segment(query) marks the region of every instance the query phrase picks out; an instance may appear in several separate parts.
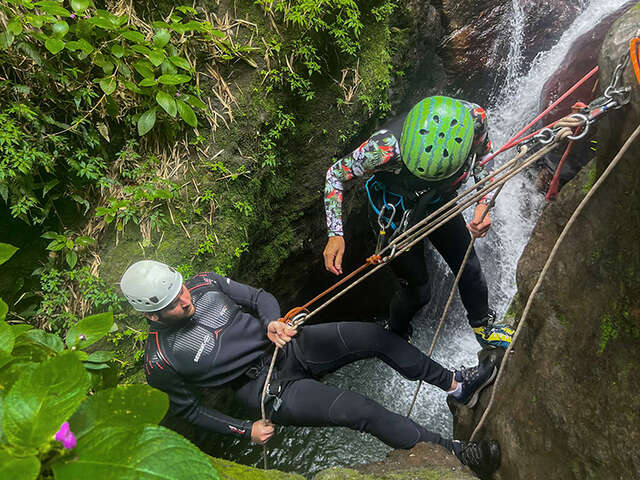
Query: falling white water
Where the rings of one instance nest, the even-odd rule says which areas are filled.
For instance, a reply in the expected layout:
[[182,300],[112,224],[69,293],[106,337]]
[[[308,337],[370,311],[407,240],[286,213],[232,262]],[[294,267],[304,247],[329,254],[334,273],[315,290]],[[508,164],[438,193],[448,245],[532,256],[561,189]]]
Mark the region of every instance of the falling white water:
[[[546,105],[539,104],[544,84],[561,65],[574,42],[597,25],[600,20],[615,12],[630,2],[627,0],[592,0],[564,33],[556,45],[548,51],[539,53],[532,62],[528,73],[521,75],[518,70],[509,68],[503,87],[491,102],[488,109],[488,116],[490,120],[490,134],[495,147],[501,146],[536,116]],[[495,259],[495,263],[487,269],[490,293],[494,306],[500,315],[504,314],[516,290],[515,275],[518,260],[527,242],[536,219],[544,202],[542,196],[534,191],[526,174],[509,181],[498,197],[494,214],[495,223],[492,234],[478,246],[478,252],[482,259]],[[513,154],[506,153],[496,159],[497,166],[512,158]],[[522,57],[509,51],[508,61],[520,62]],[[519,29],[514,26],[514,36],[520,35]],[[514,18],[523,13],[514,9]],[[523,19],[514,19],[514,25],[520,24]],[[513,0],[515,6],[519,0]],[[518,41],[514,38],[513,45]]]
[[[498,64],[506,64],[506,77],[487,106],[491,138],[496,149],[539,114],[539,99],[544,83],[558,68],[575,40],[598,24],[599,20],[621,8],[629,0],[582,0],[583,11],[551,50],[539,53],[530,65],[523,64],[522,48],[525,19],[519,0],[512,0],[512,9],[503,20],[510,47],[505,59],[496,59]],[[515,275],[518,260],[544,203],[543,197],[532,188],[530,177],[522,175],[511,180],[499,195],[493,215],[494,225],[489,235],[475,244],[488,281],[490,304],[497,312],[499,317],[503,316],[516,290]],[[390,449],[373,437],[343,428],[287,428],[279,432],[278,439],[270,442],[268,451],[270,467],[307,474],[335,465],[350,465],[381,460]],[[403,379],[380,361],[370,360],[350,365],[329,376],[328,383],[363,393],[396,412],[405,415],[417,384]],[[457,294],[432,357],[447,367],[454,368],[463,364],[469,366],[476,364],[478,347]],[[437,255],[429,254],[429,270],[431,274],[432,300],[414,322],[415,332],[412,342],[424,352],[428,350],[454,278]],[[452,436],[452,419],[446,403],[446,394],[429,385],[423,385],[412,414],[413,419],[427,428],[448,437]],[[261,464],[259,450],[239,445],[233,456],[245,463]],[[506,152],[495,160],[498,166],[513,156]]]

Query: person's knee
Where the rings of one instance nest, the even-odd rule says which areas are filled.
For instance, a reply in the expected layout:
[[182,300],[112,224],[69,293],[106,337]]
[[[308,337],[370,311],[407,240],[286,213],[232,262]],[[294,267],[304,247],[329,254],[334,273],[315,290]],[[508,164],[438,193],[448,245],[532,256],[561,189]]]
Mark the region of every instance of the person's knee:
[[346,426],[359,431],[367,431],[369,423],[373,421],[380,416],[380,406],[373,401],[359,394],[349,391],[345,391],[336,398],[330,408],[329,413],[330,418],[334,425],[341,426]]

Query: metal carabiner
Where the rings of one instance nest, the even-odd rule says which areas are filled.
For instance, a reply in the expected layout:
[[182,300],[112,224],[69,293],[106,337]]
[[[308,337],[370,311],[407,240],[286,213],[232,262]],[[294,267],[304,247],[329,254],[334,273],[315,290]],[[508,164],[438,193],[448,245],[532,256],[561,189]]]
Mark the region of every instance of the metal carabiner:
[[575,135],[570,135],[566,137],[570,140],[579,140],[585,137],[588,133],[590,124],[589,119],[586,115],[578,113],[570,115],[569,119],[570,118],[576,118],[582,121],[583,125],[582,124],[583,130],[579,134]]
[[[555,138],[555,133],[552,129],[548,128],[543,128],[539,133],[535,135],[535,137],[541,144],[545,145],[551,143]],[[544,139],[547,134],[548,138]]]
[[306,312],[300,312],[292,317],[292,318],[288,323],[289,327],[296,328],[303,323],[308,315],[308,313]]
[[[392,224],[393,220],[394,216],[395,218],[396,208],[392,203],[387,203],[382,206],[378,215],[378,224],[381,230],[386,231]],[[384,223],[384,219],[383,217],[384,213],[387,209],[391,210],[391,214],[386,224]]]

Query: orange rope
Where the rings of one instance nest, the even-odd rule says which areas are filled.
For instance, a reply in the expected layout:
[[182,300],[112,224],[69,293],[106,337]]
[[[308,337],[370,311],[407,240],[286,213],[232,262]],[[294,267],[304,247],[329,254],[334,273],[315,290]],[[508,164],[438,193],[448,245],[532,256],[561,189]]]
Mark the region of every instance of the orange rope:
[[630,42],[630,55],[635,75],[638,82],[640,85],[640,65],[638,59],[638,45],[640,42],[640,38],[634,37]]
[[370,266],[380,264],[382,261],[382,256],[375,254],[366,259],[365,263],[345,277],[300,307],[295,307],[286,313],[284,317],[280,318],[279,321],[284,322],[290,322],[297,314],[304,312],[308,312],[308,307],[338,287],[363,271]]

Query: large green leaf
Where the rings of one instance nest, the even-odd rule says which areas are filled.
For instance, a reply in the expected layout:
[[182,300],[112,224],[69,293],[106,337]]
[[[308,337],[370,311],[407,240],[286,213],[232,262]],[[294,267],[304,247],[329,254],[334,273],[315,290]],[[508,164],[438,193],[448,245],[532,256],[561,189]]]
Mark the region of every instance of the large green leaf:
[[107,362],[114,358],[116,352],[110,351],[96,351],[87,356],[84,360],[88,362],[99,363]]
[[130,427],[108,427],[94,430],[79,441],[73,456],[64,457],[53,463],[52,466],[56,480],[76,480],[80,478],[91,478],[129,480],[182,480],[188,478],[196,478],[200,480],[211,479],[220,480],[207,457],[186,439],[174,432],[159,426],[149,425]]
[[21,34],[23,30],[23,27],[19,17],[13,17],[8,23],[6,28],[8,32],[9,32],[16,36]]
[[88,8],[90,4],[90,0],[71,0],[71,6],[75,13],[81,13]]
[[4,449],[0,449],[0,478],[6,479],[27,480],[34,480],[38,477],[40,470],[40,462],[36,455],[24,457],[16,457],[12,455]]
[[177,112],[176,102],[173,96],[163,91],[159,90],[156,95],[156,101],[171,117],[175,117]]
[[133,65],[135,70],[141,75],[145,78],[149,78],[153,79],[154,77],[153,65],[149,62],[145,60],[140,60]]
[[178,111],[182,119],[188,124],[193,127],[197,127],[197,121],[196,116],[194,112],[191,107],[181,100],[176,101]]
[[4,351],[0,351],[0,369],[15,359],[10,353]]
[[191,106],[205,110],[207,109],[207,105],[204,102],[194,95],[187,95],[185,99],[187,103],[189,103]]
[[163,28],[158,30],[155,34],[153,38],[153,43],[155,47],[161,48],[163,47],[169,42],[170,38],[170,34],[167,29]]
[[56,38],[60,39],[64,37],[68,32],[69,30],[69,26],[66,21],[60,21],[55,23],[54,23],[52,27],[53,35]]
[[10,353],[13,349],[15,341],[14,335],[9,325],[0,318],[0,352]]
[[169,56],[169,61],[176,66],[185,70],[190,71],[191,71],[191,67],[187,60],[185,58],[177,56],[171,56],[170,58]]
[[157,424],[163,418],[169,407],[168,395],[145,384],[137,384],[135,385],[122,385],[115,388],[100,391],[86,399],[70,419],[71,429],[76,435],[78,439],[94,430],[110,426],[131,426],[149,424]]
[[192,78],[188,75],[180,74],[176,74],[172,75],[162,75],[158,78],[158,82],[167,85],[175,85],[188,82]]
[[0,243],[0,265],[4,263],[12,257],[14,253],[19,249],[17,248],[12,245],[4,243]]
[[139,84],[141,87],[145,87],[152,86],[156,85],[158,83],[152,78],[145,78],[141,80]]
[[32,329],[23,334],[17,339],[16,344],[17,345],[36,344],[45,347],[55,353],[61,353],[64,349],[64,344],[58,335],[52,334],[39,329]]
[[147,55],[148,58],[151,63],[156,67],[160,65],[164,62],[165,58],[165,56],[164,52],[160,49],[155,49],[157,50],[150,51]]
[[141,44],[145,43],[145,39],[144,35],[139,32],[131,30],[127,30],[127,31],[122,32],[122,36],[128,40],[136,43]]
[[5,319],[8,312],[8,306],[1,298],[0,300],[0,320],[4,321],[3,320]]
[[45,42],[45,47],[54,55],[58,53],[65,48],[65,43],[61,40],[54,38],[48,38]]
[[14,336],[16,338],[28,331],[33,329],[34,327],[30,325],[26,324],[17,324],[11,326],[11,329]]
[[98,341],[108,333],[113,323],[113,315],[111,311],[103,313],[97,314],[86,317],[68,330],[66,338],[66,343],[69,348],[75,347],[83,349]]
[[137,127],[138,125],[138,132],[140,136],[142,136],[149,132],[155,124],[156,118],[156,112],[155,108],[151,108],[151,109],[142,114],[138,120]]
[[39,365],[18,379],[4,399],[2,417],[4,432],[8,441],[15,446],[37,448],[49,442],[62,423],[67,420],[85,398],[89,387],[89,375],[73,352],[66,352]]
[[45,13],[51,15],[55,15],[65,17],[70,17],[71,13],[60,5],[59,3],[51,0],[46,0],[42,1],[36,2],[36,5]]

